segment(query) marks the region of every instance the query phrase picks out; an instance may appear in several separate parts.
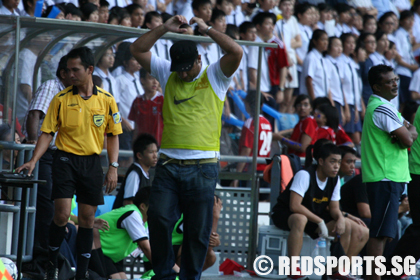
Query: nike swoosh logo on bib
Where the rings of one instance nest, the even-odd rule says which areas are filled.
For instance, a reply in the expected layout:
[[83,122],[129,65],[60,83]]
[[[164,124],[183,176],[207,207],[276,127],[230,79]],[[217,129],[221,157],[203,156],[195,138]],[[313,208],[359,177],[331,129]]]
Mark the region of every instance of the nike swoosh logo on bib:
[[174,104],[177,105],[178,105],[193,98],[194,96],[195,98],[195,95],[189,98],[178,100],[176,100],[175,96],[174,98]]

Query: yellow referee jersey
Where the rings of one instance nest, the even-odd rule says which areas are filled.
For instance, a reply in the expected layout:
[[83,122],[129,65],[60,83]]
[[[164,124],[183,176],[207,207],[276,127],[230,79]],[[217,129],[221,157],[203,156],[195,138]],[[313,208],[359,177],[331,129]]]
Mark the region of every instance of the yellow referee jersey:
[[98,154],[102,151],[104,139],[104,133],[117,135],[122,133],[121,120],[121,116],[118,110],[114,97],[109,93],[98,87],[94,86],[92,96],[86,100],[79,95],[77,87],[70,86],[57,94],[53,99],[50,105],[40,131],[47,133],[54,133],[58,131],[55,145],[59,150],[78,155],[89,155]]

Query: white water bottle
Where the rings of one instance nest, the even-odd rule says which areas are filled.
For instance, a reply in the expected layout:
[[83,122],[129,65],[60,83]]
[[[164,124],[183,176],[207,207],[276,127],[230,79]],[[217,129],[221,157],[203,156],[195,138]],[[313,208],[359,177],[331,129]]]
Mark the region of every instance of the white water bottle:
[[320,237],[317,239],[317,243],[319,254],[319,256],[323,256],[325,259],[327,256],[327,250],[326,252],[327,248],[326,239],[322,237]]

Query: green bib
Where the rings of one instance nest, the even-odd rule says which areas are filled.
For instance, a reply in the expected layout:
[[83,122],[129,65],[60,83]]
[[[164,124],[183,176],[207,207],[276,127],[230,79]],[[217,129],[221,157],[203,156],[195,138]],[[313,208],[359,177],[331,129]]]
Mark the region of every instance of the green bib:
[[172,245],[182,245],[183,239],[183,229],[182,231],[180,227],[183,223],[183,213],[180,218],[176,224],[173,230],[172,235]]
[[[418,137],[414,142],[411,148],[411,152],[409,156],[409,167],[410,173],[418,175],[420,175],[420,140]],[[420,110],[418,110],[415,116],[414,122],[413,124],[416,128],[417,132],[419,132],[420,130]]]
[[[390,134],[378,128],[373,121],[373,115],[376,108],[385,103],[378,98],[372,95],[369,100],[366,110],[363,126],[361,148],[361,158],[363,177],[363,182],[377,182],[386,179],[396,182],[406,182],[412,180],[409,174],[408,161],[408,156],[407,149],[403,147],[398,143],[392,143],[391,140]],[[403,120],[400,113],[398,113],[398,117],[401,121]]]
[[[133,242],[131,238],[126,229],[121,228],[117,228],[117,224],[119,219],[126,213],[130,211],[135,211],[139,213],[143,220],[142,214],[136,205],[130,204],[99,216],[98,218],[108,221],[109,225],[109,231],[104,231],[100,230],[100,237],[102,249],[103,253],[110,258],[116,263],[122,260],[135,250],[137,248],[137,244]],[[144,226],[147,228],[147,221]]]
[[207,77],[207,67],[197,80],[190,82],[183,82],[174,71],[170,76],[165,87],[165,98],[162,111],[164,123],[161,148],[185,149],[209,151],[220,151],[221,119],[224,101],[221,101],[214,91]]

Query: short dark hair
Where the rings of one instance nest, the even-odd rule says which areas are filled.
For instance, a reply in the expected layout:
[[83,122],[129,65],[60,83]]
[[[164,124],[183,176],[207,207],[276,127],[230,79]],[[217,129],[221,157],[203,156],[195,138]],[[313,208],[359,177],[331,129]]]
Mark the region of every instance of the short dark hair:
[[80,16],[78,17],[82,18],[82,13],[79,8],[78,8],[72,3],[68,3],[64,6],[65,12],[66,17],[69,14],[76,16]]
[[343,45],[344,45],[344,44],[347,40],[347,39],[351,37],[355,39],[355,43],[356,42],[356,38],[354,34],[352,33],[343,33],[342,35],[341,33],[340,39],[341,40]]
[[324,56],[325,55],[329,52],[331,51],[333,41],[337,39],[338,40],[341,42],[340,38],[339,38],[335,36],[331,36],[330,38],[329,36],[328,42],[329,40],[328,44],[328,48],[326,52],[324,52]]
[[305,162],[305,169],[313,164],[313,158],[318,159],[319,157],[319,153],[321,146],[322,146],[328,143],[333,143],[329,140],[324,138],[320,139],[318,139],[313,145],[309,145],[306,149]]
[[328,5],[330,4],[324,3],[319,3],[317,6],[317,7],[320,12],[324,12],[322,11],[326,12],[331,11],[333,10],[332,6]]
[[324,160],[330,156],[332,154],[336,154],[341,156],[341,151],[339,148],[339,147],[332,143],[326,143],[320,147],[318,151],[317,150],[316,152],[314,148],[314,158],[319,162],[319,159],[323,159]]
[[157,141],[153,135],[146,133],[141,133],[136,139],[133,144],[133,151],[134,159],[137,159],[137,155],[135,154],[139,153],[143,154],[143,153],[147,148],[150,144],[156,144],[156,146],[158,145]]
[[243,34],[247,32],[249,29],[254,28],[255,28],[255,24],[251,23],[253,22],[248,21],[244,21],[239,27],[239,31],[240,35],[242,32]]
[[331,104],[331,102],[329,98],[327,97],[318,97],[313,100],[313,108],[314,110],[318,108],[322,105],[327,104]]
[[67,73],[67,55],[66,55],[62,57],[59,62],[56,73],[57,78],[62,79],[61,74],[61,70],[65,70]]
[[210,21],[214,23],[216,19],[223,17],[227,17],[226,16],[225,12],[216,8],[212,10],[212,15]]
[[232,0],[216,0],[216,5],[222,5],[223,3],[223,1],[228,1],[226,2],[232,3]]
[[149,201],[151,192],[151,187],[149,186],[144,186],[146,187],[141,187],[137,192],[133,200],[133,204],[137,206],[139,208],[142,203],[145,204],[147,206],[149,205]]
[[405,20],[405,19],[410,17],[414,17],[414,15],[412,11],[408,10],[405,10],[401,12],[400,15],[399,21],[401,22],[401,21]]
[[372,15],[365,14],[363,17],[363,25],[364,27],[366,23],[367,24],[368,21],[373,19],[376,23],[376,18]]
[[309,2],[305,2],[301,4],[298,4],[295,8],[295,15],[298,20],[298,14],[303,14],[310,9],[316,6],[313,5],[308,3]]
[[350,11],[352,7],[349,5],[345,3],[337,3],[339,4],[335,5],[335,10],[336,10],[338,14],[343,13]]
[[100,0],[100,7],[109,7],[110,5],[108,1],[106,0]]
[[357,151],[352,148],[348,146],[344,145],[338,147],[340,148],[340,149],[342,153],[341,152],[343,159],[345,155],[349,153],[353,155],[357,156]]
[[86,69],[90,66],[94,66],[95,65],[93,52],[92,51],[91,49],[85,46],[84,47],[80,47],[72,50],[67,54],[67,59],[71,59],[80,58],[81,60],[81,62],[85,69]]
[[[164,13],[161,13],[162,18],[162,22],[164,23],[172,17],[173,17],[173,15],[166,12],[162,12]],[[180,28],[182,28],[181,25]]]
[[145,17],[144,22],[142,28],[147,28],[146,24],[149,23],[151,23],[152,19],[156,17],[162,19],[162,18],[161,14],[155,11],[150,11],[145,14]]
[[262,25],[267,18],[271,18],[273,22],[274,26],[276,23],[276,18],[275,14],[268,12],[261,12],[256,15],[255,16],[252,21],[255,26],[260,25]]
[[376,84],[380,83],[383,79],[383,75],[387,73],[392,72],[394,69],[392,67],[382,64],[374,66],[369,70],[368,75],[368,79],[370,86],[372,89],[373,91],[373,86]]
[[396,16],[396,14],[394,12],[390,11],[385,13],[379,18],[378,23],[378,24],[382,24],[387,18],[394,16]]
[[324,114],[327,120],[326,125],[331,128],[336,132],[338,128],[339,124],[339,116],[337,108],[336,108],[330,104],[324,104],[320,106],[319,106],[317,110],[318,110]]
[[22,1],[24,8],[25,9],[23,10],[28,11],[29,7],[28,2],[29,2],[31,1],[34,6],[36,4],[36,0],[24,0]]
[[143,8],[139,5],[135,3],[134,3],[132,4],[131,4],[125,7],[125,8],[130,15],[137,9],[142,9],[143,11]]
[[144,68],[142,67],[139,72],[140,72],[140,78],[143,79],[147,77],[148,73],[148,71]]
[[94,12],[97,11],[98,11],[98,7],[94,4],[89,2],[85,4],[81,7],[81,10],[83,17],[84,20],[88,20],[90,15]]
[[210,0],[193,0],[191,6],[192,4],[192,8],[193,10],[197,10],[202,6],[208,4],[212,4]]
[[305,94],[301,94],[299,95],[298,95],[294,103],[294,107],[295,107],[300,103],[305,100],[308,99],[311,106],[312,108],[312,101],[310,97],[308,97],[310,96]]
[[236,36],[239,36],[239,30],[238,26],[237,26],[233,24],[227,24],[226,30],[225,34],[229,36],[230,37],[235,40],[237,39]]

